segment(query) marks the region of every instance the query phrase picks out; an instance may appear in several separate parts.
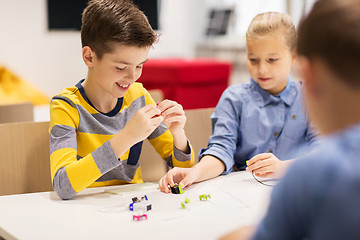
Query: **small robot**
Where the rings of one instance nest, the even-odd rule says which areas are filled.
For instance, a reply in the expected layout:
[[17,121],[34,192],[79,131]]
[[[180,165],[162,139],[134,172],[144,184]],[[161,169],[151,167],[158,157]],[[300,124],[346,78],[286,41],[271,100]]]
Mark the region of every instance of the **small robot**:
[[147,196],[145,195],[140,199],[139,199],[136,197],[132,198],[133,203],[130,203],[129,208],[131,211],[135,211],[144,212],[148,211],[152,209],[152,205],[151,204],[148,200]]
[[183,187],[183,185],[178,185],[180,184],[175,183],[173,187],[170,187],[172,193],[176,194],[180,194],[184,193],[184,190],[182,189]]

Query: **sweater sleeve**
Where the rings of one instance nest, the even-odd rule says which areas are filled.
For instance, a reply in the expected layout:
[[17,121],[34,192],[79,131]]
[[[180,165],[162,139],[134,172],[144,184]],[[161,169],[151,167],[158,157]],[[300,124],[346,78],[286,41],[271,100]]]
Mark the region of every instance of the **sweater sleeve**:
[[68,99],[60,97],[54,97],[51,103],[50,108],[50,158],[51,176],[53,187],[60,198],[68,200],[97,180],[102,175],[120,164],[114,153],[108,140],[97,149],[83,157],[78,156],[77,151],[77,129],[79,121],[79,114],[74,103]]

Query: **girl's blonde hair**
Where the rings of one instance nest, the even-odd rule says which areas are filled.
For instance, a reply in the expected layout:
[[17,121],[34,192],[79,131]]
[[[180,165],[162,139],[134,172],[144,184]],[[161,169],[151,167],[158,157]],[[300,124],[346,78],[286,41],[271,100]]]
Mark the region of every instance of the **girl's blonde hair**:
[[280,35],[283,39],[286,46],[288,46],[291,51],[295,50],[296,46],[297,36],[296,32],[295,27],[290,16],[287,14],[276,12],[267,12],[265,13],[261,13],[254,17],[248,28],[246,35],[246,39],[249,40],[260,37],[267,36],[278,36]]

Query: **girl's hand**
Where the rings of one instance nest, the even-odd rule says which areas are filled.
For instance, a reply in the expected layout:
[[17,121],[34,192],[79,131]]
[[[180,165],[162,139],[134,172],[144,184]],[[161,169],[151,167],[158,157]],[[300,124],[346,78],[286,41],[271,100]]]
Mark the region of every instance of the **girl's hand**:
[[282,174],[284,166],[283,167],[284,162],[279,160],[276,156],[271,153],[262,153],[257,155],[250,159],[247,163],[248,167],[245,170],[251,173],[252,171],[256,176],[261,177],[278,177]]
[[161,112],[161,116],[165,117],[164,118],[163,123],[164,121],[165,126],[169,129],[172,134],[175,135],[183,131],[185,125],[186,119],[185,113],[182,106],[176,102],[168,100],[164,100],[157,105],[157,107]]
[[169,188],[169,186],[173,187],[175,183],[177,183],[185,187],[189,186],[196,181],[197,177],[197,170],[194,168],[181,168],[175,167],[167,172],[164,177],[162,177],[159,181],[159,185],[160,191],[164,192],[165,193],[170,193],[171,191]]

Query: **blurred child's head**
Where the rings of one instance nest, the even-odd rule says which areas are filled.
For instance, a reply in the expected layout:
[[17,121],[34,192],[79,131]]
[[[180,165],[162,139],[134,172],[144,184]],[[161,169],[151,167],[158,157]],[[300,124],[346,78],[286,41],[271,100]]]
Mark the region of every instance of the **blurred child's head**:
[[286,86],[290,71],[295,59],[296,35],[296,30],[289,15],[275,12],[268,12],[256,15],[248,27],[246,35],[246,41],[247,55],[248,59],[247,64],[250,75],[262,88],[272,94],[277,94],[284,90]]
[[81,35],[82,47],[88,46],[95,52],[98,59],[102,58],[103,54],[112,52],[114,45],[120,44],[121,45],[141,47],[150,47],[156,42],[157,37],[150,25],[146,16],[129,0],[90,0],[82,15]]
[[315,3],[309,15],[301,22],[299,29],[298,49],[299,59],[299,69],[305,81],[305,99],[312,119],[322,133],[329,133],[337,129],[340,129],[351,123],[356,123],[360,121],[360,109],[359,105],[360,97],[360,0],[320,0]]

